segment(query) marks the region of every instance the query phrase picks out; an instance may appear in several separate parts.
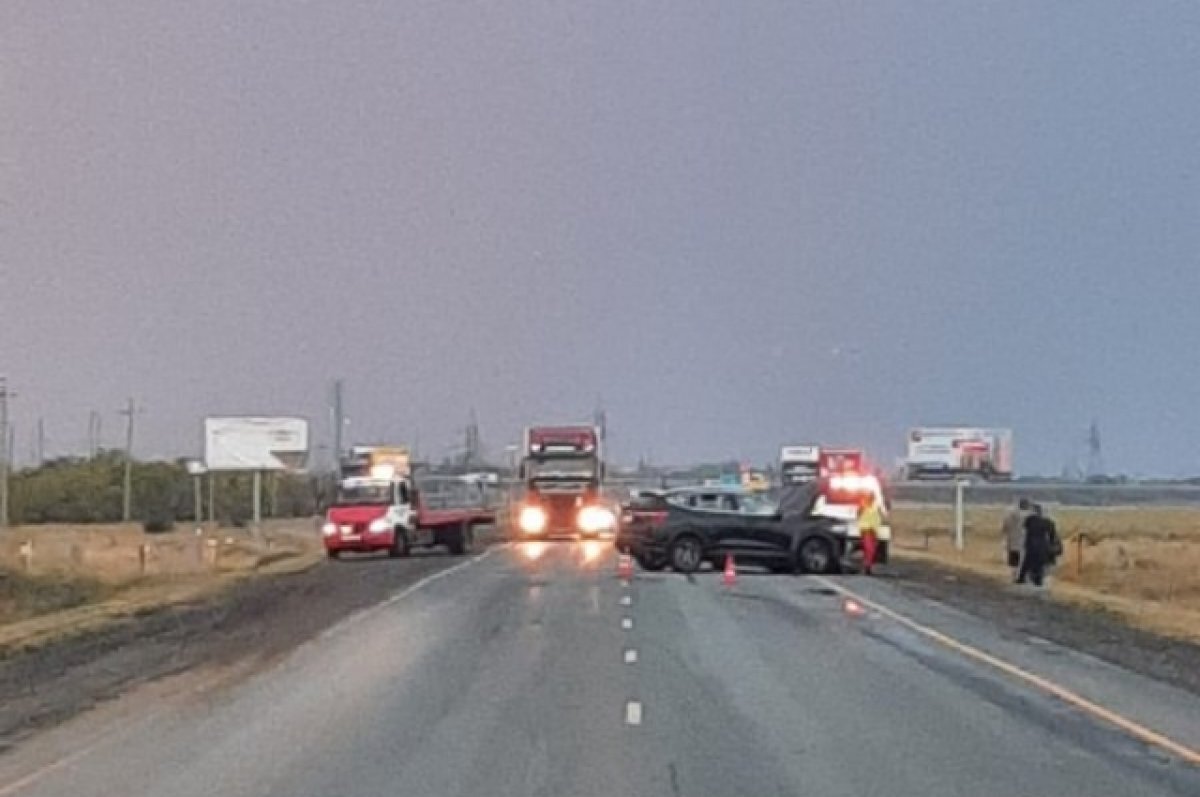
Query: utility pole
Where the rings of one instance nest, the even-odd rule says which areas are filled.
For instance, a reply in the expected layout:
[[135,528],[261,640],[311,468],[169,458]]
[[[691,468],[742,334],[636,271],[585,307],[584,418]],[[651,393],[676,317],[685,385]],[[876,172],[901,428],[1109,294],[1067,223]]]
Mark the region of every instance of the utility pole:
[[46,449],[45,442],[45,432],[44,419],[39,417],[37,425],[36,438],[36,460],[39,467],[45,464],[46,457],[45,453]]
[[135,416],[137,412],[134,400],[131,396],[128,400],[126,409],[120,411],[119,414],[127,416],[127,422],[124,471],[123,498],[123,521],[127,523],[131,520],[132,511],[132,475],[134,432]]
[[7,528],[9,521],[9,478],[11,449],[10,440],[8,401],[12,394],[8,390],[6,377],[0,375],[0,530]]
[[332,414],[334,441],[333,460],[333,469],[336,473],[341,465],[343,454],[343,434],[345,423],[343,400],[343,383],[342,379],[336,379],[333,385]]

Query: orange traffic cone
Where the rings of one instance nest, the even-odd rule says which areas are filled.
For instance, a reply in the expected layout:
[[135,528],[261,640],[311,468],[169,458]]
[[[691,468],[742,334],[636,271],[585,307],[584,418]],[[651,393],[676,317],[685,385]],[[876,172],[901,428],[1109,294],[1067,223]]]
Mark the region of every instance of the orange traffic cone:
[[736,584],[737,574],[734,558],[731,554],[727,554],[724,567],[723,576],[723,584],[727,587],[731,587]]
[[630,580],[633,575],[632,557],[628,554],[620,554],[618,561],[618,577],[624,580]]

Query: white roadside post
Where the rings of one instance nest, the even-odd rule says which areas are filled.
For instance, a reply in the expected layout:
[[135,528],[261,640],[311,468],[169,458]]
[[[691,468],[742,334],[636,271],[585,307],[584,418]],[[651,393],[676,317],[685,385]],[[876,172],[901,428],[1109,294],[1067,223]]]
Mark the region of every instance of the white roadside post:
[[961,479],[957,479],[955,485],[955,546],[958,551],[963,551],[965,547],[964,528],[965,523],[964,494],[968,481]]

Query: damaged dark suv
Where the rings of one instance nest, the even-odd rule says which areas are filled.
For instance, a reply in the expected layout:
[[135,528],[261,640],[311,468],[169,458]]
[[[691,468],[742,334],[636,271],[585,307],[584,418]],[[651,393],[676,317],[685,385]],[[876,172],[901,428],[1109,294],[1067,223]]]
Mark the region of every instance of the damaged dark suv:
[[818,485],[808,484],[785,488],[778,504],[736,487],[705,487],[683,488],[641,497],[636,504],[628,507],[624,516],[630,527],[622,539],[642,567],[656,571],[669,566],[680,573],[696,572],[706,561],[719,568],[728,554],[740,564],[760,565],[777,572],[837,573],[848,548],[846,523],[811,514],[818,495]]

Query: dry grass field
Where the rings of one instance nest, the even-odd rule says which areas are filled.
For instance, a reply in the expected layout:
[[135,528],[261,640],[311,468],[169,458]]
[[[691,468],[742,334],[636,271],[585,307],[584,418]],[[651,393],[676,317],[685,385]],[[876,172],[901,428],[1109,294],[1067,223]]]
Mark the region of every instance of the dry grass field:
[[[1056,521],[1066,549],[1053,574],[1051,592],[1054,597],[1114,613],[1139,626],[1178,637],[1200,640],[1200,508],[1149,507],[1107,508],[1050,507],[1049,512]],[[898,507],[893,514],[896,556],[930,560],[1007,581],[1010,573],[1005,566],[999,527],[1006,509],[998,507],[967,507],[964,551],[958,552],[953,545],[953,510],[948,507]]]
[[145,534],[137,525],[56,526],[15,527],[0,537],[0,650],[15,645],[26,646],[161,607],[201,599],[216,592],[236,580],[257,574],[304,569],[323,558],[319,533],[311,520],[268,522],[258,537],[245,530],[208,529],[199,534],[189,528],[161,534]]

